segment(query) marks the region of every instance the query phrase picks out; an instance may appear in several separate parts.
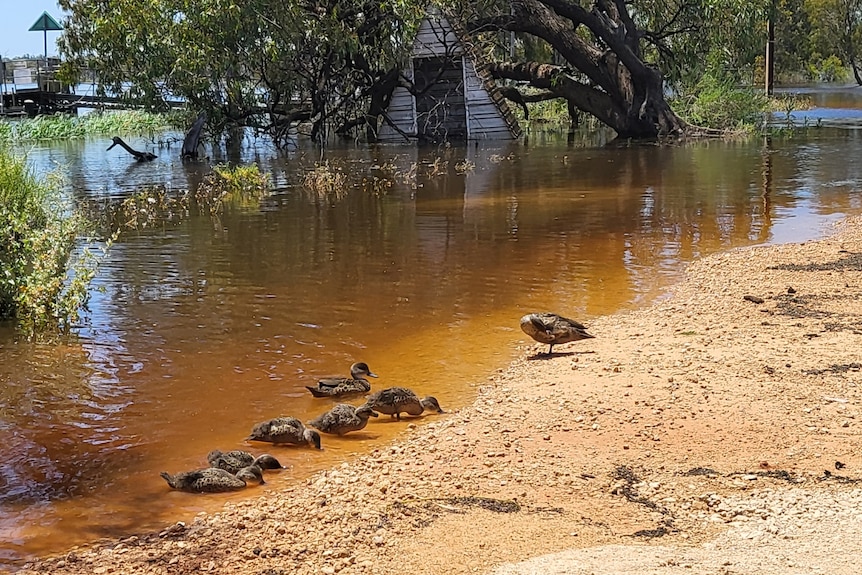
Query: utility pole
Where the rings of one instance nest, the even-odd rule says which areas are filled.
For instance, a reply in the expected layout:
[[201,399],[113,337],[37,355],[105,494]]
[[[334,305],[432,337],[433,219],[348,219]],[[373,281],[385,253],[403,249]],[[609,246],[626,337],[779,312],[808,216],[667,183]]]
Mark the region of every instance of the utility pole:
[[767,96],[771,96],[774,91],[774,67],[775,45],[775,21],[776,5],[775,0],[771,0],[770,8],[768,17],[767,28],[767,41],[765,59],[765,91]]

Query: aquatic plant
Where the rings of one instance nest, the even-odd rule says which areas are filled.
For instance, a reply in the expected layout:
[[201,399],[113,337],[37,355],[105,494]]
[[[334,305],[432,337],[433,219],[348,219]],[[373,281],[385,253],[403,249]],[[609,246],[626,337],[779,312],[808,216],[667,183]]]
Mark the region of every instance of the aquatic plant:
[[[72,210],[62,200],[57,175],[37,179],[23,156],[15,155],[0,145],[0,319],[14,319],[22,330],[30,336],[59,331],[67,331],[79,321],[79,314],[88,301],[88,288],[101,257],[86,247],[75,253],[80,233],[85,230],[85,221],[79,212]],[[109,245],[109,241],[102,249],[102,256]]]
[[198,187],[195,196],[199,209],[214,215],[223,211],[226,204],[236,207],[244,207],[257,206],[262,198],[270,192],[270,185],[268,176],[262,172],[256,164],[250,164],[241,166],[232,166],[221,165],[215,166],[212,172],[206,176]]
[[84,200],[79,202],[79,209],[102,233],[116,235],[127,230],[142,230],[160,225],[178,223],[188,216],[190,203],[188,190],[171,190],[162,185],[143,186],[127,197],[123,198],[110,197]]
[[125,198],[101,198],[82,201],[79,207],[103,234],[115,234],[133,230],[140,230],[179,223],[185,220],[194,212],[215,216],[223,212],[227,204],[234,207],[256,207],[270,190],[268,177],[254,164],[245,166],[216,166],[211,173],[206,175],[193,194],[188,189],[172,189],[164,185],[152,185],[141,187]]
[[475,163],[469,160],[465,159],[455,164],[455,171],[460,174],[464,174],[475,169]]
[[304,174],[302,181],[302,186],[306,189],[315,193],[317,197],[322,199],[327,198],[342,199],[346,194],[347,177],[341,168],[330,164],[329,162],[315,164],[314,168]]
[[430,178],[433,178],[449,174],[448,173],[449,161],[437,156],[428,166],[427,176]]
[[359,186],[367,193],[374,196],[382,196],[387,194],[389,190],[393,185],[393,180],[390,178],[373,175],[362,179]]
[[[155,114],[134,110],[96,112],[80,117],[59,114],[40,116],[31,119],[9,120],[0,120],[0,141],[10,142],[77,139],[89,136],[103,135],[154,134],[171,128],[175,117],[161,114]],[[177,120],[181,117],[176,115]]]

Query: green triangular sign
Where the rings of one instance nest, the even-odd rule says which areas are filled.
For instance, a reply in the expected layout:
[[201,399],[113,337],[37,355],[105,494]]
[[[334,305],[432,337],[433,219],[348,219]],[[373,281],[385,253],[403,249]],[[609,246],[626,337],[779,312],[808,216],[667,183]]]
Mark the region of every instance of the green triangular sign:
[[63,30],[63,27],[50,15],[45,11],[29,29],[29,31],[56,31]]

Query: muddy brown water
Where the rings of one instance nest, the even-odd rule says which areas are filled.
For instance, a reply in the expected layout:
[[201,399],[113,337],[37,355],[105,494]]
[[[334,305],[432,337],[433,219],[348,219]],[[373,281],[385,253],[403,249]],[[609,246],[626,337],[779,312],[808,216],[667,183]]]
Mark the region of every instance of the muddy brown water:
[[[7,327],[0,331],[0,562],[15,567],[35,555],[58,552],[93,539],[136,533],[221,507],[224,501],[275,489],[374,448],[403,432],[408,422],[373,419],[365,431],[342,438],[323,437],[324,450],[247,444],[244,439],[255,422],[284,414],[307,420],[327,409],[333,401],[313,398],[304,388],[322,376],[345,373],[352,361],[366,361],[379,376],[373,387],[406,386],[437,397],[445,409],[456,410],[472,401],[477,387],[520,352],[519,316],[531,310],[553,310],[582,320],[651,302],[662,294],[693,258],[739,246],[814,238],[843,214],[859,213],[862,164],[847,159],[862,156],[862,139],[856,131],[817,130],[782,141],[702,142],[678,146],[569,146],[555,137],[510,145],[483,145],[452,149],[346,146],[327,155],[329,166],[347,175],[343,195],[321,198],[297,185],[301,174],[315,166],[314,151],[298,148],[283,153],[250,141],[233,159],[257,162],[272,177],[277,192],[259,205],[232,207],[219,218],[190,217],[177,224],[127,233],[114,245],[98,276],[88,319],[77,338],[58,346],[20,342]],[[177,190],[194,185],[210,164],[184,165],[175,160],[177,150],[157,150],[159,160],[139,166],[123,155],[105,154],[106,140],[31,148],[30,158],[38,172],[57,166],[68,175],[70,193],[80,197],[125,196],[141,185],[162,182]],[[271,452],[291,468],[268,476],[268,484],[233,495],[192,495],[170,491],[158,474],[201,467],[213,448]]]

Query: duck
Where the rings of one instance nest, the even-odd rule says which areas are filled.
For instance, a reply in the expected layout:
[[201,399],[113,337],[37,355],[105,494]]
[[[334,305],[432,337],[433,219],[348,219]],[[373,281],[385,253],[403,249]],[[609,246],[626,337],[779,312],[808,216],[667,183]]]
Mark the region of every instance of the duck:
[[321,449],[320,433],[312,429],[307,429],[303,423],[297,418],[283,416],[256,424],[246,440],[268,442],[278,444],[284,443],[295,444],[308,444],[313,446],[317,449]]
[[256,481],[260,484],[265,484],[262,474],[262,469],[256,465],[251,465],[240,469],[235,475],[226,470],[213,467],[178,473],[174,475],[164,472],[159,473],[172,489],[189,492],[202,493],[214,493],[241,490],[246,487],[249,482]]
[[158,157],[150,152],[141,152],[133,149],[118,136],[114,136],[112,139],[112,145],[105,151],[110,151],[114,146],[119,145],[132,155],[138,162],[150,162]]
[[409,389],[401,387],[392,387],[377,392],[368,396],[365,406],[369,407],[374,411],[396,417],[400,421],[400,412],[415,416],[421,415],[426,410],[434,410],[439,413],[444,413],[437,399],[430,395],[420,400],[416,393]]
[[367,364],[363,362],[358,362],[351,365],[349,378],[342,378],[338,377],[330,378],[326,378],[319,380],[316,387],[306,386],[314,397],[335,397],[358,393],[368,393],[372,387],[365,377],[377,378],[378,376],[372,372]]
[[341,403],[336,405],[332,409],[310,421],[308,425],[317,429],[324,433],[333,434],[341,436],[352,431],[358,431],[365,428],[370,417],[378,417],[378,414],[371,409],[368,405],[363,405],[358,407],[348,404]]
[[282,469],[284,468],[278,460],[273,456],[269,454],[263,454],[257,457],[246,451],[240,450],[235,450],[224,452],[216,449],[210,452],[207,456],[207,460],[211,467],[223,469],[231,473],[236,474],[242,469],[256,464],[261,470],[272,469]]
[[553,313],[531,313],[523,316],[520,320],[520,328],[537,342],[549,344],[547,355],[552,355],[553,345],[566,343],[596,337],[586,332],[585,326],[578,322]]

